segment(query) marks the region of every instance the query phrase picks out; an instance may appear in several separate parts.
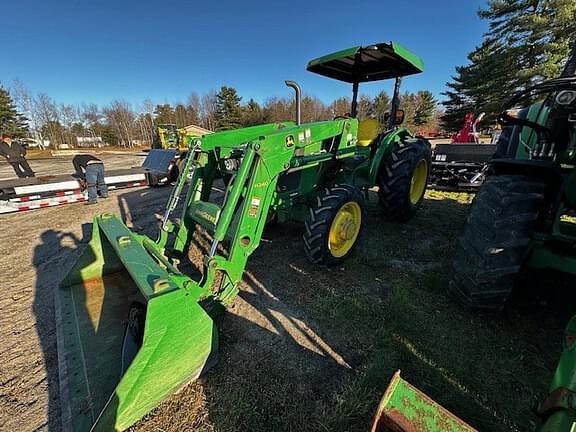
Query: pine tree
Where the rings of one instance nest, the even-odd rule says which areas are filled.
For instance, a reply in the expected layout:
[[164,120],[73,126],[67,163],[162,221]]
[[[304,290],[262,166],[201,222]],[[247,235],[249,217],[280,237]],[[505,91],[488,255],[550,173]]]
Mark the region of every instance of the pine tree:
[[432,119],[437,103],[433,95],[430,91],[419,91],[416,96],[416,109],[413,122],[415,126],[421,126],[429,123]]
[[154,111],[155,117],[155,121],[157,125],[166,124],[176,124],[176,116],[173,107],[169,104],[160,104],[162,105],[157,105]]
[[28,120],[25,116],[18,112],[12,99],[8,91],[4,87],[0,85],[0,133],[9,135],[14,138],[22,138],[28,135]]
[[468,56],[469,64],[455,68],[457,73],[447,85],[449,89],[445,94],[448,98],[443,104],[446,108],[446,112],[442,120],[444,128],[453,131],[459,129],[462,125],[466,112],[486,112],[485,124],[493,123],[501,107],[514,93],[531,85],[535,82],[559,76],[575,38],[576,30],[576,2],[572,0],[488,0],[488,7],[479,12],[480,17],[489,21],[490,32],[485,35],[483,43]]
[[557,77],[575,39],[576,29],[576,2],[569,0],[489,0],[487,8],[480,10],[479,15],[490,22],[490,31],[486,36],[488,40],[497,41],[506,47],[508,58],[516,79],[518,87],[524,88],[534,82]]
[[519,84],[510,73],[510,66],[505,47],[497,42],[487,40],[468,55],[469,65],[456,67],[457,76],[453,77],[453,81],[447,84],[448,89],[444,94],[448,99],[442,103],[446,109],[442,122],[444,129],[451,131],[459,130],[463,124],[466,113],[471,112],[477,115],[484,111],[486,115],[484,123],[489,124],[494,122],[502,106],[517,90]]
[[174,110],[174,115],[175,123],[178,128],[182,128],[189,125],[188,120],[188,115],[186,107],[182,104],[177,104]]
[[250,99],[246,106],[242,110],[242,126],[250,126],[262,124],[264,121],[264,115],[262,109],[258,103],[254,99]]
[[235,88],[223,86],[220,91],[216,96],[216,111],[215,115],[216,121],[216,130],[220,131],[234,129],[241,126],[241,116],[242,112],[240,104],[241,98],[237,93]]

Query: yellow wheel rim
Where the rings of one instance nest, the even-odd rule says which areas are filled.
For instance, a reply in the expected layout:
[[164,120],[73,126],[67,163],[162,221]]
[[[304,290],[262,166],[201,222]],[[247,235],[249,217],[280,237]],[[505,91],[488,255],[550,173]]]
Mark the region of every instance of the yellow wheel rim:
[[342,206],[338,211],[331,224],[329,234],[329,249],[332,255],[337,258],[345,256],[352,248],[359,234],[362,221],[362,214],[361,209],[358,203],[354,201],[350,201]]
[[411,179],[410,192],[410,200],[413,205],[416,205],[420,200],[424,193],[426,186],[426,182],[428,175],[428,164],[426,160],[422,158],[418,163],[414,171]]

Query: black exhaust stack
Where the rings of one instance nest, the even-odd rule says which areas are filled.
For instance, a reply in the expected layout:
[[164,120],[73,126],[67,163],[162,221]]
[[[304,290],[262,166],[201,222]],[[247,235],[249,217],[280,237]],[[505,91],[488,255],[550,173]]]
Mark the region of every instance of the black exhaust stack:
[[299,126],[301,123],[301,89],[299,85],[294,81],[288,80],[286,80],[285,83],[287,86],[293,88],[295,92],[296,112],[296,124]]

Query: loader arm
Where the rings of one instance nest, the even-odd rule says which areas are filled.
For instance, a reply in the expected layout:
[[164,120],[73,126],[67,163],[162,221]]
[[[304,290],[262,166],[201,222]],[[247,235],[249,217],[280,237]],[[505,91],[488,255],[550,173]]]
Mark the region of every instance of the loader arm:
[[[277,198],[276,187],[279,177],[293,166],[304,162],[295,152],[303,153],[319,144],[311,142],[297,145],[292,138],[305,130],[289,122],[214,134],[192,140],[184,168],[169,200],[157,240],[131,232],[116,215],[106,214],[94,218],[92,239],[56,293],[60,371],[64,426],[65,430],[125,430],[174,392],[204,372],[214,363],[217,350],[217,331],[211,316],[231,302],[236,294],[248,259],[259,245],[270,207]],[[178,269],[179,261],[187,254],[194,230],[202,226],[212,239],[210,250],[204,255],[202,277],[196,281]],[[348,119],[309,127],[321,140],[345,136],[350,127]],[[234,168],[221,203],[209,201],[214,182],[232,159]],[[185,190],[180,220],[172,221],[170,217]],[[321,152],[318,157],[325,159],[331,156]],[[305,160],[313,167],[314,161]]]

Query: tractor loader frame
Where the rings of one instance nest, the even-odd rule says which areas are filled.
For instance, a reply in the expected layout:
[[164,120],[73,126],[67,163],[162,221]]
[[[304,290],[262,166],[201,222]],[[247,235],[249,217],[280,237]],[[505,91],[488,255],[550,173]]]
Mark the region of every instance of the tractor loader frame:
[[[190,139],[187,155],[163,216],[159,235],[155,240],[132,232],[114,214],[103,214],[94,218],[92,239],[58,289],[56,295],[58,343],[64,426],[65,430],[123,430],[131,426],[168,396],[204,372],[214,363],[218,345],[213,315],[231,303],[236,294],[248,259],[260,243],[264,227],[271,218],[304,222],[304,249],[311,261],[325,265],[338,264],[352,252],[360,236],[364,212],[364,196],[368,188],[377,185],[384,215],[390,219],[409,220],[421,204],[427,183],[430,158],[430,145],[399,126],[403,116],[396,103],[388,131],[382,131],[371,121],[364,124],[353,116],[343,116],[330,121],[300,124],[299,114],[296,122],[281,122],[216,133]],[[422,72],[421,59],[397,44],[391,43],[349,49],[309,62],[308,70],[353,83],[353,114],[359,82],[396,78],[396,101],[401,76]],[[196,228],[202,228],[212,239],[211,247],[205,251],[199,275],[193,277],[182,273],[179,265],[186,257]],[[212,197],[214,182],[222,180],[226,187],[221,201]],[[299,87],[293,82],[286,83],[296,90],[298,111],[300,106]],[[180,208],[180,218],[174,218],[173,213]]]

